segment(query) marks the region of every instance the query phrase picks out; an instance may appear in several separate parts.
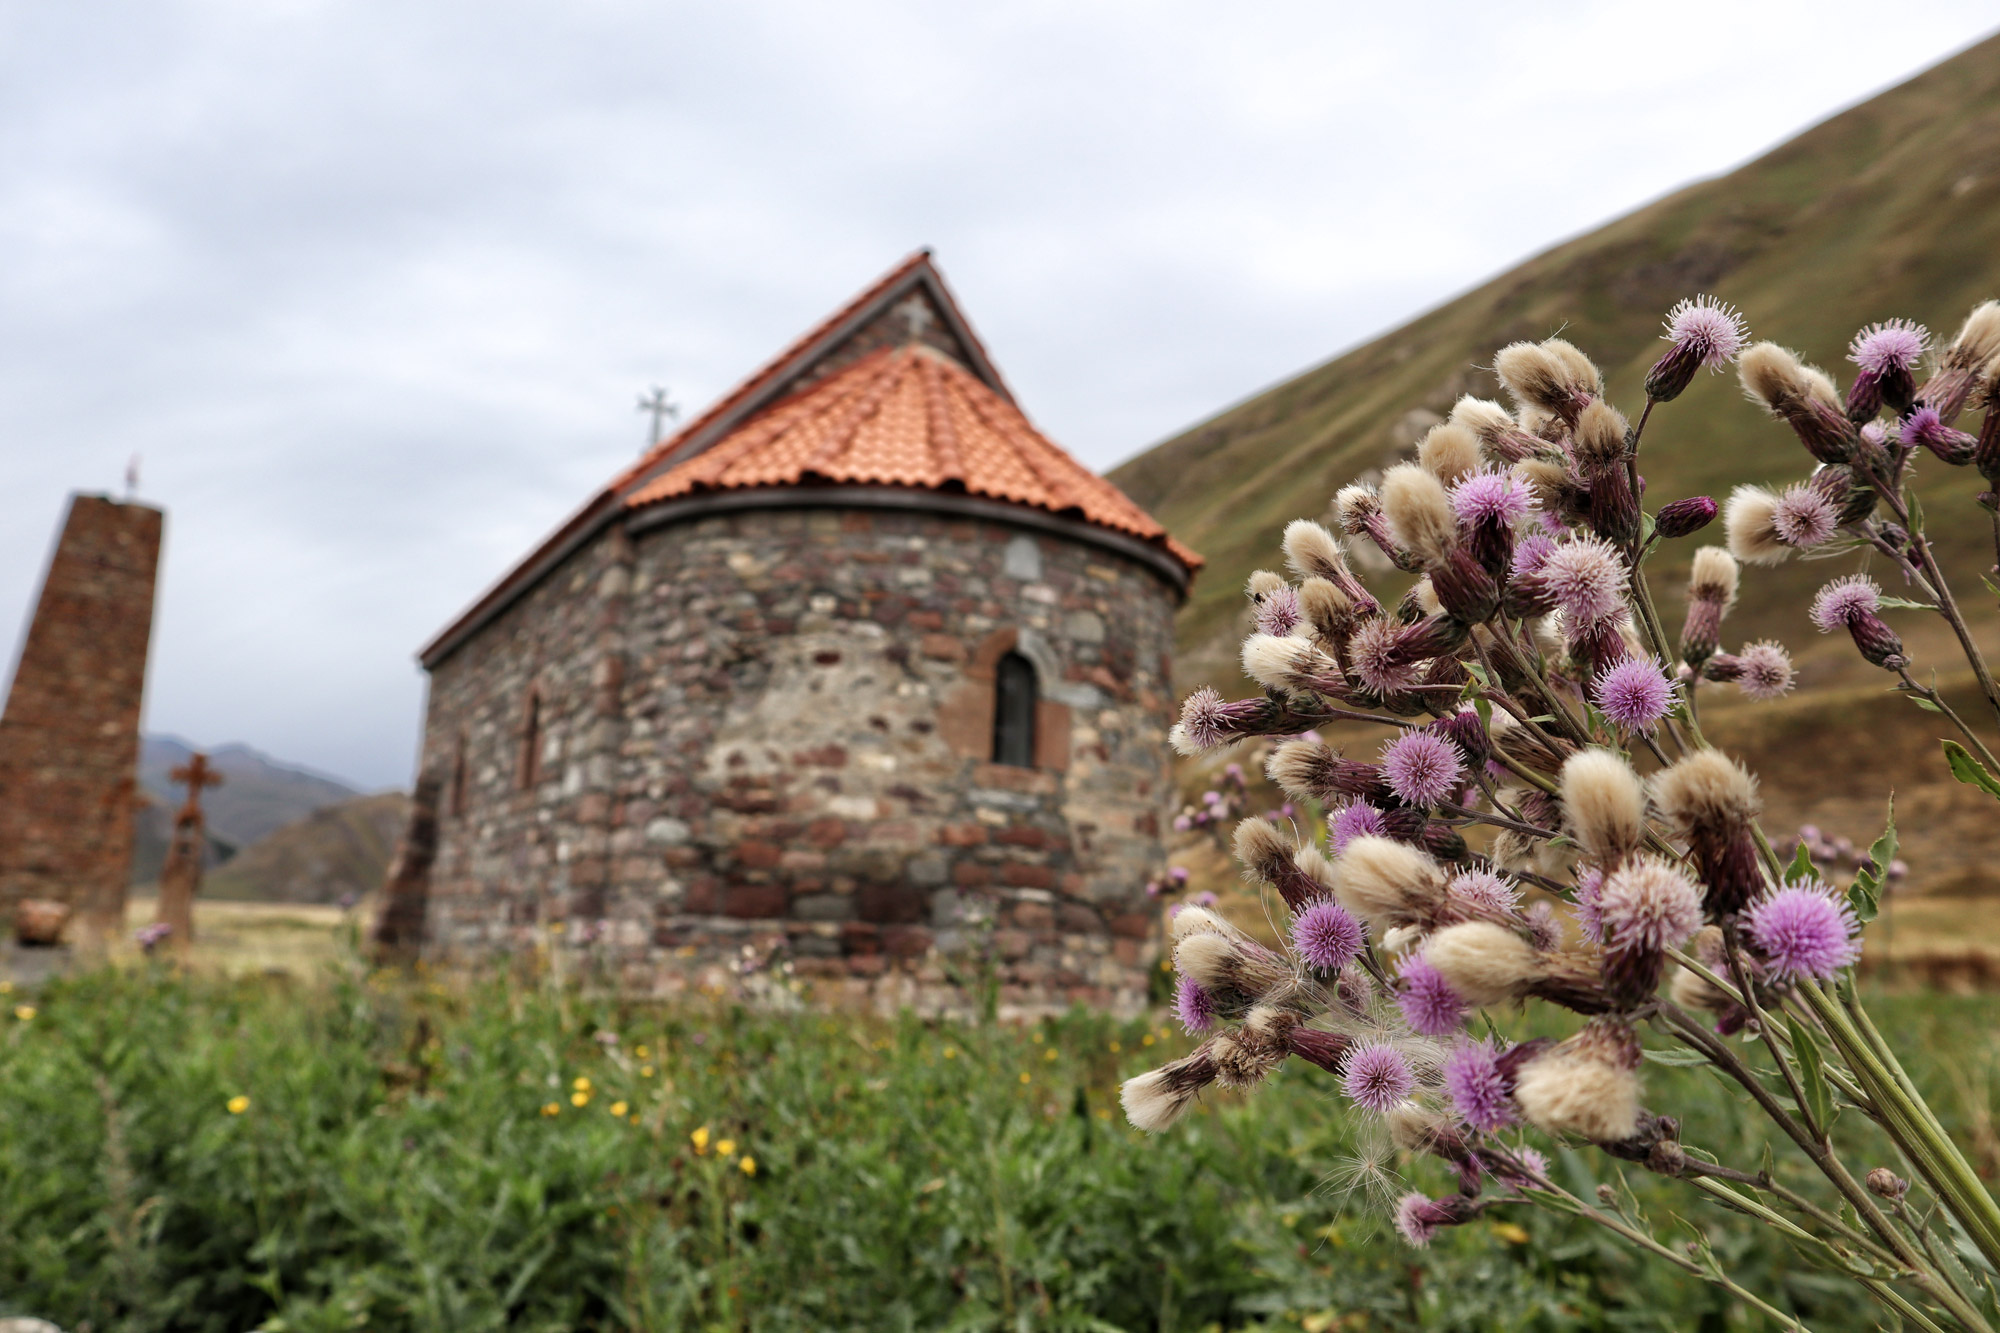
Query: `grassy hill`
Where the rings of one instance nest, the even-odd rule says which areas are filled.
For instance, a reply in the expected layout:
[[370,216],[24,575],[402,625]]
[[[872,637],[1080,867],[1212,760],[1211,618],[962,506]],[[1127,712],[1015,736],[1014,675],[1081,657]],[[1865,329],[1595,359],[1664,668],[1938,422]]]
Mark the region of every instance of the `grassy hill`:
[[[1464,391],[1499,397],[1487,364],[1504,343],[1562,332],[1603,366],[1612,400],[1637,410],[1643,373],[1660,351],[1660,319],[1677,298],[1710,291],[1743,307],[1754,333],[1795,347],[1843,379],[1845,343],[1861,324],[1894,316],[1917,318],[1948,339],[1973,303],[2000,294],[2000,36],[1810,130],[1729,175],[1696,184],[1544,254],[1362,347],[1257,395],[1119,467],[1111,478],[1210,561],[1181,620],[1181,672],[1186,686],[1207,681],[1240,690],[1233,654],[1242,626],[1241,581],[1254,568],[1277,565],[1276,538],[1289,518],[1320,514],[1340,484],[1393,461]],[[1735,483],[1795,479],[1811,462],[1786,430],[1743,401],[1733,379],[1706,377],[1653,417],[1641,462],[1651,507],[1692,492],[1724,497]],[[1835,568],[1796,561],[1776,571],[1752,571],[1728,639],[1777,635],[1793,649],[1806,687],[1873,683],[1849,645],[1820,639],[1805,621],[1805,599]],[[1977,478],[1932,464],[1923,498],[1947,547],[1963,598],[1992,609],[1972,576],[1994,558],[1984,514],[1970,505]],[[1531,208],[1536,189],[1561,189],[1559,169],[1520,175],[1516,204]],[[1663,553],[1657,577],[1684,565],[1697,537]],[[1507,207],[1506,199],[1465,200],[1465,207]]]
[[380,886],[408,814],[408,798],[399,791],[355,797],[320,809],[260,839],[206,877],[203,893],[207,898],[299,903],[332,903],[349,893],[358,897]]

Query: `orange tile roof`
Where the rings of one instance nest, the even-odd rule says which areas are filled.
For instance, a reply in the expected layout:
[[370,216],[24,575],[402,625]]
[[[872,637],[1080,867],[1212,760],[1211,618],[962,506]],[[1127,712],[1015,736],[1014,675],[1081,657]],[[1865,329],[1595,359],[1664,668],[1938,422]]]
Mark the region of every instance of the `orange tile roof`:
[[1034,428],[1019,408],[951,359],[918,344],[874,350],[853,364],[752,416],[699,453],[652,478],[625,498],[626,507],[637,508],[704,493],[816,482],[946,489],[1066,514],[1162,546],[1191,571],[1202,559],[1170,537],[1162,526],[1108,481],[1091,472]]

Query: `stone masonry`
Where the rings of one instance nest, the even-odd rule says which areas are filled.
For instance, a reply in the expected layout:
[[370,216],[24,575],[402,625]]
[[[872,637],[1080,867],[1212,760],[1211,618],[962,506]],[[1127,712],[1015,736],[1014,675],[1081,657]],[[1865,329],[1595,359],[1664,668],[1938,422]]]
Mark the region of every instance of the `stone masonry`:
[[73,498],[18,662],[0,725],[0,917],[24,897],[56,899],[74,905],[85,930],[101,933],[121,927],[133,840],[140,717],[164,516],[158,509],[80,493]]
[[[824,998],[883,1007],[960,1008],[981,977],[998,982],[1003,1010],[1028,1013],[1079,1002],[1128,1011],[1141,1005],[1158,946],[1143,886],[1159,868],[1169,794],[1170,659],[1176,592],[1157,572],[1113,550],[1036,527],[936,513],[841,506],[831,495],[823,506],[697,514],[659,526],[615,526],[592,539],[433,670],[423,767],[442,787],[426,929],[431,955],[476,962],[532,949],[559,920],[628,991],[666,993],[720,978],[745,958],[785,961]],[[1040,697],[1033,768],[991,763],[995,664],[1011,649],[1034,663]]]

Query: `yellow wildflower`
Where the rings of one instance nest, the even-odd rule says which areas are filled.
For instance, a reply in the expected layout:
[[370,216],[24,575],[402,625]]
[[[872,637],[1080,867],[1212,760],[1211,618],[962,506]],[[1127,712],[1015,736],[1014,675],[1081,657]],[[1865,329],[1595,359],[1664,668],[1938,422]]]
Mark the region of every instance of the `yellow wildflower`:
[[735,1155],[736,1144],[733,1139],[725,1138],[718,1141],[715,1146],[718,1154],[727,1157]]
[[691,1132],[690,1139],[698,1154],[705,1154],[710,1138],[710,1130],[705,1124]]
[[588,1077],[579,1076],[573,1081],[572,1086],[575,1091],[587,1093],[592,1090],[593,1084]]
[[249,1107],[251,1103],[247,1096],[239,1094],[231,1097],[226,1103],[226,1108],[231,1115],[242,1115]]
[[579,1108],[586,1106],[591,1099],[591,1093],[584,1091],[577,1091],[572,1093],[569,1099],[572,1105]]
[[944,1058],[948,1060],[955,1059],[958,1053],[955,1047],[947,1045],[944,1049],[943,1054]]
[[1512,1244],[1526,1244],[1531,1238],[1530,1233],[1516,1223],[1501,1221],[1492,1224],[1492,1232],[1497,1237]]
[[33,1006],[24,1004],[16,1007],[14,1011],[15,1017],[22,1022],[30,1021],[36,1017],[38,1010]]
[[551,934],[562,934],[565,929],[565,923],[561,921],[554,921],[548,924],[548,929]]
[[545,1104],[541,1107],[541,1115],[545,1117],[557,1117],[560,1113],[560,1104],[552,1101]]
[[1141,1040],[1143,1046],[1149,1047],[1155,1044],[1156,1039],[1152,1033],[1148,1032],[1143,1035]]
[[1045,1039],[1044,1033],[1041,1030],[1037,1029],[1031,1033],[1031,1040],[1038,1045],[1043,1043]]
[[615,1117],[623,1117],[629,1112],[629,1105],[625,1100],[613,1102],[609,1108],[609,1113]]
[[649,1057],[649,1047],[644,1044],[640,1044],[635,1047],[635,1056],[643,1061]]
[[654,1067],[650,1065],[643,1065],[640,1070],[640,1077],[649,1079],[654,1076]]
[[1056,1049],[1050,1048],[1045,1051],[1044,1055],[1045,1061],[1054,1062],[1058,1057],[1058,1053]]
[[641,1118],[638,1112],[633,1112],[629,1117],[629,1124],[637,1125],[641,1122]]
[[755,1158],[747,1154],[741,1158],[738,1164],[739,1169],[747,1176],[754,1177],[757,1170]]
[[4,980],[0,980],[0,995],[10,994],[14,991],[15,987],[13,982]]
[[1122,1052],[1122,1043],[1116,1040],[1112,1040],[1109,1044],[1109,1049],[1111,1053],[1118,1054]]
[[1031,1076],[1028,1072],[1024,1071],[1019,1074],[1019,1082],[1024,1085],[1028,1084],[1031,1080]]

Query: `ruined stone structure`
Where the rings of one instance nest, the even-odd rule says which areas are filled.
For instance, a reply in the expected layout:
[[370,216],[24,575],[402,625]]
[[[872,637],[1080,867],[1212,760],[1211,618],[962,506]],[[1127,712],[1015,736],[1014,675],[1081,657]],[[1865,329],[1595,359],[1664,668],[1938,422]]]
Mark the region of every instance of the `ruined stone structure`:
[[1157,944],[1143,885],[1163,864],[1173,614],[1199,561],[1124,496],[1033,430],[930,263],[920,251],[615,480],[421,653],[431,681],[421,776],[438,784],[434,851],[424,877],[400,874],[387,911],[422,918],[428,954],[476,961],[524,948],[558,920],[631,990],[672,992],[751,956],[781,959],[825,996],[886,1005],[963,1003],[962,982],[996,980],[1005,1007],[1025,1011],[1078,1001],[1127,1009],[1141,1004]]
[[121,928],[132,849],[140,718],[164,515],[154,508],[83,494],[73,496],[12,681],[0,727],[0,916],[22,898],[52,899],[72,905],[84,930],[100,934]]
[[187,764],[169,769],[169,781],[187,786],[187,799],[175,816],[169,844],[160,877],[155,923],[168,929],[168,946],[180,953],[190,949],[194,938],[194,901],[201,887],[207,844],[205,816],[200,800],[203,789],[222,785],[225,778],[209,765],[206,754],[196,752]]

